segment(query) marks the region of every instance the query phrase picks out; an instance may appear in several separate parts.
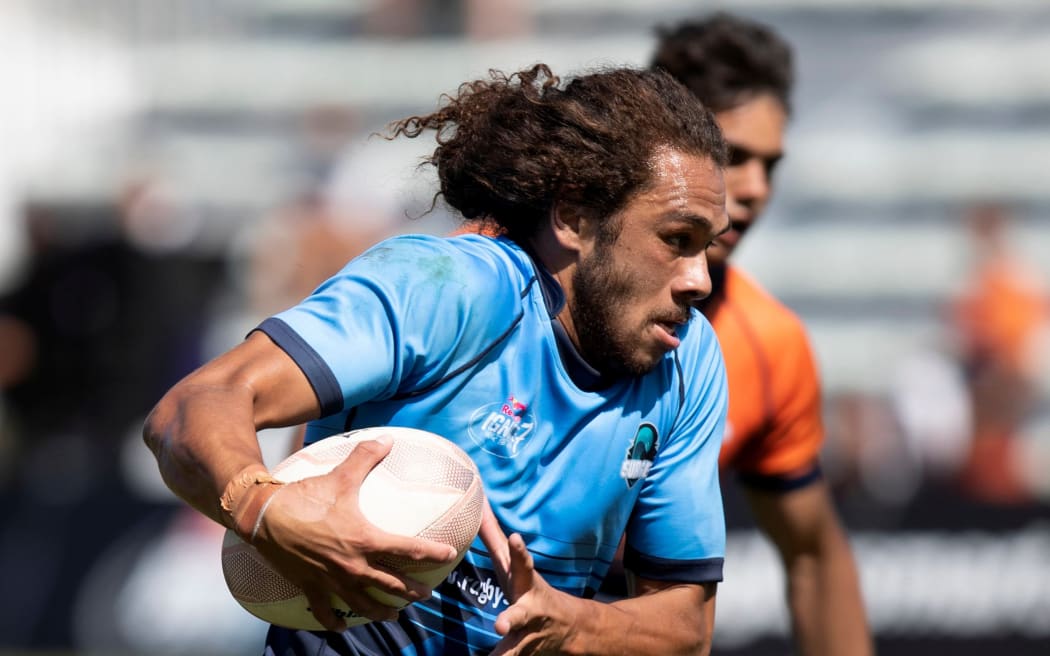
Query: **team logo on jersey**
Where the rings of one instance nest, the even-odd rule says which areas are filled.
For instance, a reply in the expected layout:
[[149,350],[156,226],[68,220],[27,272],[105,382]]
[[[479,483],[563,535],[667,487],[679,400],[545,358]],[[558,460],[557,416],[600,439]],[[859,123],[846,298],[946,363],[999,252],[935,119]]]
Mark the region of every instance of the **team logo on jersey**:
[[646,477],[653,463],[659,444],[659,437],[656,427],[650,423],[644,423],[639,426],[632,443],[627,450],[625,459],[621,467],[621,475],[627,483],[628,487],[632,487],[638,481]]
[[530,435],[535,425],[534,419],[527,406],[512,395],[505,402],[488,404],[473,412],[468,429],[469,434],[476,444],[487,452],[500,457],[511,458],[516,456],[522,444]]

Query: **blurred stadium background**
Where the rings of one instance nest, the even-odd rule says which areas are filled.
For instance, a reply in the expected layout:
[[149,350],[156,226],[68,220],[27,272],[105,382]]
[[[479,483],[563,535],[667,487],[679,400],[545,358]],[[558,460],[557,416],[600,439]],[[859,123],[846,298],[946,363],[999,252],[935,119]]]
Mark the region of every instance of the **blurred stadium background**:
[[[143,415],[165,388],[201,362],[238,341],[259,319],[299,298],[340,263],[385,234],[407,231],[445,232],[453,223],[440,207],[428,215],[434,180],[413,170],[421,145],[367,138],[392,119],[426,111],[462,81],[543,61],[563,74],[602,64],[645,64],[656,27],[722,7],[770,23],[796,45],[800,72],[796,109],[772,210],[744,244],[739,260],[808,321],[825,379],[828,438],[824,464],[858,554],[871,619],[883,654],[1049,654],[1050,646],[1050,365],[1047,317],[1050,259],[1050,6],[1045,0],[741,0],[721,2],[570,0],[6,0],[0,6],[0,134],[0,653],[259,654],[263,627],[228,599],[218,567],[219,531],[181,508],[160,483],[138,433]],[[728,485],[729,559],[719,598],[716,654],[756,656],[790,653],[775,553],[751,527],[739,498]],[[289,434],[274,430],[263,445],[274,459],[288,449]]]

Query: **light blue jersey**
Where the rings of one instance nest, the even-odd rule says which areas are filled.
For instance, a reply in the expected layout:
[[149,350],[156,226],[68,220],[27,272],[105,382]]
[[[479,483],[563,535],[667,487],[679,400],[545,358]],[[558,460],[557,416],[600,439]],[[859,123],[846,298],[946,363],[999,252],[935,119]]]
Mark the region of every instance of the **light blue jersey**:
[[[415,427],[443,435],[463,448],[478,465],[490,504],[506,533],[521,533],[542,576],[555,588],[577,596],[592,596],[609,568],[621,536],[627,533],[626,567],[645,578],[694,583],[720,581],[726,535],[716,465],[727,405],[724,366],[712,328],[698,312],[679,334],[682,343],[646,375],[604,382],[577,354],[555,317],[564,301],[560,287],[525,251],[509,240],[470,235],[451,238],[401,236],[380,243],[350,263],[301,304],[263,322],[259,327],[297,362],[316,391],[324,417],[308,426],[307,442],[355,428],[388,425]],[[322,653],[322,641],[339,654],[473,654],[490,650],[500,638],[492,628],[497,614],[508,606],[483,543],[477,539],[464,561],[429,599],[405,608],[399,621],[353,627],[341,635],[273,629],[269,635],[267,654]]]

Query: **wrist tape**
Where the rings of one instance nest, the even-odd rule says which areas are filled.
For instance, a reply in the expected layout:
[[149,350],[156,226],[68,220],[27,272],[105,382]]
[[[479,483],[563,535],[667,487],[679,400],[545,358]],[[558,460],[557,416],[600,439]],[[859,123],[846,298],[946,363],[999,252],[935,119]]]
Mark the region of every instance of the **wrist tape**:
[[[220,504],[228,521],[227,526],[233,530],[245,541],[251,543],[258,533],[265,511],[276,494],[285,483],[272,477],[269,472],[260,466],[253,466],[236,475],[227,485],[220,499]],[[268,493],[252,494],[252,489],[260,486],[265,486],[273,490]]]

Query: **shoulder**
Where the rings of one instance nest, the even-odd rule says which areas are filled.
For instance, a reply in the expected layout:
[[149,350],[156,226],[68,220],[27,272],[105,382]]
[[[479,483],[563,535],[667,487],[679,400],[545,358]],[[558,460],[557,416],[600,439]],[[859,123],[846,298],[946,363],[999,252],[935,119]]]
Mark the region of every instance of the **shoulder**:
[[347,264],[337,277],[364,277],[380,288],[410,289],[425,294],[439,294],[447,301],[458,295],[475,300],[498,297],[499,293],[516,299],[515,294],[526,287],[534,274],[528,258],[520,248],[508,240],[472,235],[450,237],[416,234],[407,234],[389,238],[378,243]]
[[260,327],[286,350],[325,389],[321,407],[341,408],[439,384],[445,377],[463,368],[501,339],[524,315],[523,291],[529,289],[532,272],[526,256],[512,244],[482,237],[447,238],[424,235],[401,235],[380,242],[353,260],[300,303],[268,320]]
[[797,315],[742,271],[730,267],[727,275],[725,296],[713,320],[728,366],[732,434],[725,440],[722,462],[745,475],[747,484],[786,491],[811,480],[823,438],[820,400],[821,394],[818,368],[805,326]]
[[377,325],[383,324],[382,334],[425,336],[432,342],[439,340],[485,339],[491,330],[506,329],[506,324],[522,314],[522,299],[534,275],[527,256],[511,242],[476,236],[451,238],[412,234],[391,237],[376,244],[354,259],[300,303],[275,316],[303,334],[327,333],[337,342],[347,334],[361,335],[377,333]]
[[352,261],[382,268],[387,275],[394,273],[409,274],[416,272],[445,281],[451,276],[478,275],[524,271],[527,259],[522,251],[510,241],[478,235],[462,235],[447,237],[422,234],[405,234],[392,237],[379,242]]

